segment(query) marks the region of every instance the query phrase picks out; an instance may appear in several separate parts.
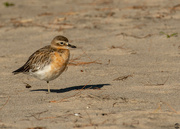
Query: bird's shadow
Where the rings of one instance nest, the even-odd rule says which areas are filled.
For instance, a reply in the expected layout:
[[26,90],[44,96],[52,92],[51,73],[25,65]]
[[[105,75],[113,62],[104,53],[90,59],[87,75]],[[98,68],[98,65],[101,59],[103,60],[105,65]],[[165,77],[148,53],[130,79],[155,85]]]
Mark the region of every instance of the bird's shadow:
[[[105,86],[109,86],[111,84],[93,84],[91,85],[86,85],[74,86],[66,88],[60,89],[51,89],[50,91],[53,93],[63,93],[68,92],[74,90],[78,90],[83,89],[81,90],[92,89],[100,89]],[[46,92],[49,90],[45,89],[38,89],[34,90],[31,90],[31,92],[36,91],[46,91]]]

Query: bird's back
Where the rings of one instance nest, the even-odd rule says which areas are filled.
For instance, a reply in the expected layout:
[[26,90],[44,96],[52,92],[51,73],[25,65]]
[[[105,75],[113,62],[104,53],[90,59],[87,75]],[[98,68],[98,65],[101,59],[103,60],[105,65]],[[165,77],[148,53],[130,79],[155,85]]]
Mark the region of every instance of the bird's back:
[[50,49],[50,45],[46,46],[38,50],[32,54],[24,65],[18,69],[12,72],[15,74],[22,73],[26,73],[30,72],[30,69],[33,73],[34,72],[38,70],[44,66],[42,65],[48,65],[51,61],[50,57],[49,59],[50,56],[49,56],[53,51],[54,50]]

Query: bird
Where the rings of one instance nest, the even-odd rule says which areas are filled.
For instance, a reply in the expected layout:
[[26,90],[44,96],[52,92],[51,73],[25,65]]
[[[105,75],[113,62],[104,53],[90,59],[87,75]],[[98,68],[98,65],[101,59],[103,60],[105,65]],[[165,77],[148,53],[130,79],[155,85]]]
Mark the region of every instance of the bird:
[[29,75],[34,77],[40,80],[43,80],[47,82],[48,86],[48,93],[50,93],[49,81],[51,81],[55,79],[61,75],[65,70],[67,67],[68,61],[69,63],[70,53],[69,48],[76,48],[76,46],[69,44],[69,41],[65,36],[59,35],[55,37],[54,37],[50,45],[45,46],[36,51],[29,57],[27,61],[23,66],[12,72],[14,75],[17,74],[21,73]]

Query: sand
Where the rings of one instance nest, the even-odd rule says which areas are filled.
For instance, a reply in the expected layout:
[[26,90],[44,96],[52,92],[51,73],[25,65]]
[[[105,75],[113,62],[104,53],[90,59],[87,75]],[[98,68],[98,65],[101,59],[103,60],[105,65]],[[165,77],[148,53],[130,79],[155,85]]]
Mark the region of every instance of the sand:
[[[28,1],[12,0],[8,0],[9,4],[15,4],[7,7],[4,4],[7,0],[1,0],[0,5],[0,100],[0,128],[17,129],[69,129],[73,128],[78,129],[129,129],[133,128],[144,129],[173,129],[180,124],[180,66],[180,4],[179,0],[122,0],[52,0],[34,0]],[[67,71],[55,80],[50,82],[51,93],[47,95],[47,85],[45,81],[41,81],[29,76],[23,74],[13,75],[12,72],[24,64],[32,53],[45,45],[49,45],[51,40],[58,35],[63,35],[69,38],[71,44],[76,45],[77,49],[71,49],[71,60]]]

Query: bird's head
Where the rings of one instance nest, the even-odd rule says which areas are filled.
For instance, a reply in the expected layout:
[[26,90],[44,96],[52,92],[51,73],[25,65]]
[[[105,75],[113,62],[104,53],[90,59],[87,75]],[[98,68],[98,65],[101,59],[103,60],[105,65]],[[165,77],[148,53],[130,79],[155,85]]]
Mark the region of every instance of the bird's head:
[[63,36],[59,35],[60,36],[57,36],[53,39],[51,43],[51,47],[58,49],[69,49],[69,47],[74,48],[76,48],[76,46],[69,44],[69,42],[67,38]]

